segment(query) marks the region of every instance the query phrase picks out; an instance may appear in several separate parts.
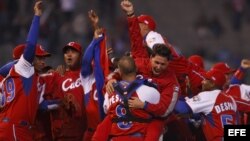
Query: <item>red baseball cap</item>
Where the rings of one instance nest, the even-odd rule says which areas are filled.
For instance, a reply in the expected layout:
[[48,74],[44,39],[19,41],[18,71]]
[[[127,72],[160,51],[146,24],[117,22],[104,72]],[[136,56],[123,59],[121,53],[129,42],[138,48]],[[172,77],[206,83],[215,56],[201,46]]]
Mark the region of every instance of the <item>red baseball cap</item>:
[[215,85],[221,88],[223,87],[223,86],[226,82],[226,78],[225,76],[221,71],[212,69],[213,70],[208,70],[210,71],[206,72],[205,77],[206,79],[211,80],[215,83]]
[[76,42],[70,42],[65,46],[63,48],[63,52],[64,54],[67,48],[72,48],[81,53],[82,53],[82,48],[80,44]]
[[148,25],[148,26],[151,30],[155,30],[156,28],[156,24],[154,20],[151,16],[147,15],[140,15],[139,17],[138,15],[138,20],[140,23],[144,23]]
[[198,55],[191,55],[188,59],[188,61],[196,65],[197,66],[198,66],[204,69],[204,61],[202,57]]
[[35,55],[37,56],[44,57],[48,57],[52,55],[46,51],[42,46],[43,45],[37,44],[36,46],[36,50]]
[[20,44],[18,45],[13,49],[12,56],[14,60],[19,59],[23,53],[24,50],[26,46],[25,44]]
[[225,74],[227,74],[235,72],[235,69],[230,68],[229,65],[223,62],[219,62],[219,63],[214,64],[212,68],[211,69],[219,70],[220,71]]
[[[26,46],[26,44],[20,44],[16,46],[13,50],[13,55],[12,55],[14,60],[19,59],[23,53]],[[47,57],[48,57],[52,55],[43,49],[43,47],[39,44],[36,45],[36,50],[35,54],[36,56]]]

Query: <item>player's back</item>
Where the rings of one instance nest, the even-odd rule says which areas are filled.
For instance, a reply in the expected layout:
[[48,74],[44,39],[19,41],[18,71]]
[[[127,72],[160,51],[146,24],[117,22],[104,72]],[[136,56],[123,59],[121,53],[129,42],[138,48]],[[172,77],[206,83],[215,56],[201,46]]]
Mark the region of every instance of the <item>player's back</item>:
[[[116,92],[111,95],[109,95],[109,100],[108,102],[110,107],[109,108],[108,113],[111,117],[113,120],[111,131],[111,135],[118,136],[123,135],[127,135],[137,133],[145,134],[148,124],[151,120],[151,115],[147,112],[141,109],[130,109],[126,108],[125,99],[129,99],[131,97],[138,97],[140,100],[149,102],[150,103],[157,104],[159,101],[160,97],[160,93],[154,88],[144,85],[142,85],[132,93],[131,93],[127,91],[126,90],[127,87],[129,90],[129,86],[124,86],[123,91],[125,93],[124,95]],[[128,121],[119,121],[119,118],[128,118],[132,119]],[[131,113],[131,115],[127,115],[127,111]],[[140,119],[140,122],[138,122],[138,119]],[[119,82],[122,83],[127,83],[125,82]]]
[[214,102],[214,104],[211,112],[206,115],[203,124],[203,130],[208,141],[209,140],[221,140],[224,134],[224,125],[233,125],[238,124],[237,111],[237,107],[235,101],[232,97],[225,95],[223,92],[216,95],[212,95],[216,97],[216,99]]

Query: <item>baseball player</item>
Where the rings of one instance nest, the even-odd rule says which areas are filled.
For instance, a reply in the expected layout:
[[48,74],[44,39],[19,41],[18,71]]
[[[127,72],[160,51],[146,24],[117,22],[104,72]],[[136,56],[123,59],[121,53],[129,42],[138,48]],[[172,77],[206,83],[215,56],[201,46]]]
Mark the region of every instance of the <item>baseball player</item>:
[[235,85],[230,85],[228,89],[224,92],[227,92],[225,93],[233,97],[236,101],[236,102],[241,104],[240,106],[238,103],[240,109],[239,110],[241,113],[241,122],[239,123],[244,124],[248,124],[249,120],[248,117],[249,119],[249,108],[248,108],[250,105],[250,86],[245,84],[233,84]]
[[[158,88],[158,89],[161,94],[160,102],[157,104],[148,103],[147,101],[143,102],[138,105],[137,103],[140,101],[138,98],[130,99],[129,102],[132,109],[135,105],[138,108],[142,108],[148,112],[158,117],[165,117],[169,115],[172,111],[174,107],[176,101],[179,95],[179,86],[175,76],[173,72],[169,71],[168,70],[167,65],[170,53],[170,50],[163,44],[159,44],[153,49],[153,54],[150,59],[148,58],[134,58],[135,60],[136,65],[138,69],[138,73],[143,75],[143,77],[150,79],[151,79],[157,84]],[[154,120],[149,124],[153,125],[148,128],[151,131],[148,131],[145,140],[158,140],[163,131],[164,125],[164,120]],[[106,88],[107,93],[112,93],[114,89],[113,90],[112,83],[115,81],[111,80],[107,83]],[[150,65],[145,65],[145,64],[149,64]]]
[[[201,91],[201,86],[200,82],[204,79],[201,74],[192,64],[188,62],[188,60],[175,49],[174,48],[171,44],[169,44],[167,40],[162,37],[159,33],[155,32],[156,26],[155,22],[151,16],[146,15],[142,15],[137,17],[135,16],[133,4],[128,0],[124,0],[121,4],[122,9],[124,10],[127,15],[127,18],[129,27],[129,31],[131,43],[131,52],[132,56],[149,57],[149,55],[145,47],[146,46],[150,48],[149,50],[152,51],[153,47],[153,45],[157,43],[164,44],[171,50],[171,58],[168,65],[170,70],[172,70],[176,75],[177,79],[180,84],[181,90],[181,95],[187,96],[185,78],[186,80],[186,75],[193,79],[190,79],[192,94],[194,95]],[[194,70],[197,73],[193,73]]]
[[1,94],[1,98],[0,127],[0,140],[22,140],[29,141],[33,140],[32,138],[31,125],[34,123],[36,112],[38,108],[38,99],[41,91],[39,91],[40,85],[38,82],[38,77],[35,73],[34,67],[32,66],[32,62],[34,61],[36,46],[39,30],[39,25],[40,17],[42,13],[41,4],[42,6],[42,1],[36,1],[34,8],[34,16],[27,39],[27,46],[24,50],[23,54],[16,64],[11,69],[6,77],[2,80],[0,84]]
[[57,84],[56,90],[52,93],[54,93],[54,99],[59,99],[62,103],[58,109],[51,111],[51,116],[52,134],[54,140],[65,140],[80,141],[83,139],[83,135],[86,128],[86,116],[84,104],[84,92],[81,84],[80,73],[81,64],[82,48],[80,44],[76,42],[70,42],[62,48],[63,53],[65,65],[66,66],[65,70],[62,74],[58,74],[59,76],[53,81]]
[[[181,96],[191,96],[196,94],[201,91],[201,82],[204,78],[200,70],[203,68],[199,69],[194,65],[188,62],[188,60],[175,49],[174,49],[172,45],[167,42],[167,40],[162,37],[159,33],[155,32],[156,26],[155,22],[150,16],[144,15],[136,17],[134,11],[133,5],[129,0],[124,0],[121,4],[122,8],[125,12],[127,14],[127,18],[129,27],[129,31],[131,42],[131,53],[133,57],[149,57],[149,55],[145,47],[145,46],[149,46],[151,52],[156,43],[161,44],[165,44],[171,51],[171,58],[168,63],[169,70],[174,72],[180,85]],[[181,134],[185,133],[190,134],[190,130],[186,126],[188,125],[183,124]],[[189,88],[186,82],[187,76],[190,83]],[[175,124],[172,128],[176,128]],[[171,119],[169,122],[173,122]],[[179,130],[175,132],[180,132]],[[184,140],[183,138],[179,140]],[[180,134],[177,135],[180,137]],[[169,129],[172,130],[174,129]],[[178,130],[180,129],[175,129]]]
[[202,57],[203,56],[197,55],[192,55],[188,57],[188,61],[192,63],[197,66],[198,66],[203,69],[205,70],[204,61]]
[[246,59],[242,59],[240,67],[236,70],[236,69],[229,68],[231,67],[226,63],[222,62],[219,62],[213,65],[211,69],[219,70],[220,71],[224,73],[226,77],[227,80],[224,87],[226,89],[228,88],[230,84],[238,84],[242,83],[242,79],[244,78],[244,75],[247,69],[250,68],[250,60]]
[[99,18],[93,10],[92,10],[88,12],[89,16],[95,31],[94,34],[94,38],[93,40],[87,48],[82,59],[81,78],[82,85],[85,93],[84,95],[86,111],[87,121],[87,129],[85,132],[83,141],[90,141],[96,129],[97,125],[101,122],[105,115],[103,109],[103,103],[104,99],[103,94],[104,79],[106,74],[110,73],[105,69],[108,69],[108,58],[106,48],[106,42],[105,44],[106,38],[103,29],[99,28],[98,25]]
[[[105,128],[106,130],[110,130],[109,136],[111,140],[118,141],[129,140],[133,141],[134,140],[138,141],[139,140],[144,140],[147,129],[150,121],[151,123],[152,116],[147,112],[143,109],[133,109],[129,108],[129,99],[133,99],[138,98],[143,101],[148,103],[157,104],[160,99],[160,95],[158,91],[153,87],[147,85],[151,84],[145,79],[141,76],[136,76],[136,66],[134,61],[131,57],[127,56],[123,56],[119,61],[118,66],[119,73],[122,80],[114,84],[114,91],[111,95],[106,93],[105,95],[104,108],[107,112],[107,116],[104,121],[97,128]],[[100,130],[97,130],[93,139],[94,140],[105,140],[105,138],[98,138],[97,134],[102,134]],[[107,121],[106,118],[112,121],[111,126],[104,126],[108,124],[106,123],[103,127],[103,123]]]
[[[35,71],[39,76],[39,82],[41,90],[41,94],[39,100],[39,109],[36,116],[35,124],[33,125],[34,139],[35,140],[41,140],[42,138],[45,140],[52,140],[50,128],[50,119],[49,112],[47,112],[47,110],[52,109],[54,109],[58,107],[59,101],[57,100],[52,100],[52,92],[55,86],[54,84],[55,76],[53,73],[46,73],[45,74],[44,69],[46,66],[45,59],[51,55],[51,54],[45,51],[41,45],[37,44],[36,46],[35,57],[33,63]],[[4,76],[6,76],[9,72],[11,68],[20,58],[23,53],[26,46],[25,44],[19,44],[14,48],[13,53],[13,57],[14,61],[12,61],[6,65],[3,66],[0,70],[0,74]]]
[[222,72],[214,70],[212,70],[207,72],[205,76],[206,78],[207,79],[202,82],[202,87],[203,91],[197,95],[191,98],[185,98],[187,99],[183,101],[179,99],[174,110],[178,113],[184,114],[201,113],[204,120],[202,123],[202,128],[204,133],[207,140],[212,141],[219,141],[223,140],[224,132],[224,128],[223,130],[224,125],[233,125],[238,124],[238,120],[237,115],[238,115],[236,102],[232,97],[227,95],[222,91],[221,91],[223,86],[226,81],[226,79]]

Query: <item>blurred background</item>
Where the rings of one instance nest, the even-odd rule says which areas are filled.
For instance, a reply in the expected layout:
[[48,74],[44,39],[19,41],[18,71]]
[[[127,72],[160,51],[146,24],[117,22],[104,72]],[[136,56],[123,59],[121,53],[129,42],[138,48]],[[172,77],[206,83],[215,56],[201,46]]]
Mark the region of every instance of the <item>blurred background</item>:
[[[250,59],[250,0],[132,0],[135,8],[136,15],[145,14],[153,16],[157,24],[157,31],[166,37],[181,53],[187,57],[193,54],[201,55],[205,60],[207,70],[214,62],[222,61],[227,63],[234,68],[239,67],[241,59],[246,58]],[[93,30],[87,16],[87,12],[91,9],[96,11],[100,18],[100,24],[107,29],[108,37],[108,46],[113,48],[114,52],[113,56],[119,56],[129,50],[129,43],[127,23],[125,14],[121,11],[120,4],[121,0],[44,0],[45,10],[41,20],[40,34],[38,43],[42,44],[52,55],[48,60],[48,64],[54,67],[63,63],[62,47],[70,41],[76,41],[82,44],[85,49],[92,39],[92,34]],[[25,42],[27,34],[33,15],[33,10],[34,0],[0,0],[0,43],[1,48],[0,57],[0,65],[6,64],[12,57],[12,50],[17,45]]]

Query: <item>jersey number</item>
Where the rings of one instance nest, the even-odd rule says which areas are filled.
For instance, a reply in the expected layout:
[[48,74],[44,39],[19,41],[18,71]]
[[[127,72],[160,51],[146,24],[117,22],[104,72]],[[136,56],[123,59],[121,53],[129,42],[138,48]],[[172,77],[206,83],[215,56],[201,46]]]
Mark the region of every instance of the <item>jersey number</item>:
[[6,80],[6,86],[5,84],[6,88],[6,102],[10,102],[14,99],[15,95],[15,87],[14,80],[11,78],[10,78]]
[[[119,117],[125,117],[126,116],[126,112],[127,112],[123,105],[118,105],[116,108],[116,115]],[[123,122],[118,122],[117,125],[120,129],[125,130],[126,130],[132,127],[132,121],[128,122],[125,122],[121,121]]]
[[224,114],[220,116],[221,118],[222,128],[224,128],[224,125],[231,125],[233,122],[233,116],[231,115]]

